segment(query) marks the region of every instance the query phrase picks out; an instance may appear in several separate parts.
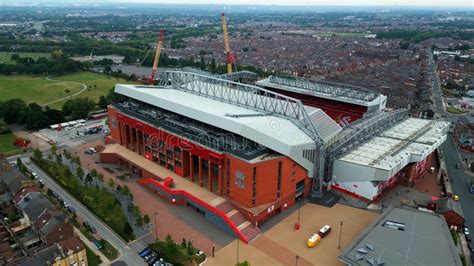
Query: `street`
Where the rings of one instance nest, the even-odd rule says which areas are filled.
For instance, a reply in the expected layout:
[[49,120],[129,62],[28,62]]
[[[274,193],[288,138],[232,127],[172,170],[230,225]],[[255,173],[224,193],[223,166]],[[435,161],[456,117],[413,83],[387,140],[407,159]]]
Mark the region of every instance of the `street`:
[[469,179],[472,178],[466,172],[471,170],[466,168],[466,164],[461,163],[461,168],[456,170],[456,163],[460,162],[465,157],[470,158],[474,157],[471,153],[459,152],[453,139],[452,135],[450,134],[445,142],[441,147],[449,176],[452,181],[453,193],[459,196],[459,201],[462,207],[464,213],[466,224],[469,226],[474,226],[474,208],[472,208],[474,201],[474,195],[471,195],[468,190]]
[[431,72],[432,86],[432,91],[434,100],[435,112],[441,115],[444,114],[444,106],[442,98],[442,93],[439,81],[439,78],[436,71],[436,65],[434,61],[432,52],[430,50],[428,51],[429,57],[429,67]]
[[30,170],[37,173],[40,179],[44,181],[46,186],[56,192],[64,200],[68,202],[68,204],[75,208],[78,215],[95,227],[101,236],[108,241],[118,250],[121,255],[117,260],[123,261],[128,265],[146,265],[142,259],[130,248],[128,244],[91,212],[81,203],[73,197],[38,167],[31,162],[29,158],[23,158],[22,161]]

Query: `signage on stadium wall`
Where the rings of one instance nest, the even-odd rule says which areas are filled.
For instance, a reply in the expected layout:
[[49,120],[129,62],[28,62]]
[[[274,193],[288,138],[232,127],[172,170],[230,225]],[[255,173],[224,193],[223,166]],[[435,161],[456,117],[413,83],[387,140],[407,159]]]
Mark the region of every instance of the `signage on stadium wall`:
[[274,210],[274,205],[273,205],[271,206],[267,209],[267,212],[270,213]]
[[245,187],[245,175],[242,171],[238,170],[235,174],[235,182],[236,186],[242,189],[246,188]]

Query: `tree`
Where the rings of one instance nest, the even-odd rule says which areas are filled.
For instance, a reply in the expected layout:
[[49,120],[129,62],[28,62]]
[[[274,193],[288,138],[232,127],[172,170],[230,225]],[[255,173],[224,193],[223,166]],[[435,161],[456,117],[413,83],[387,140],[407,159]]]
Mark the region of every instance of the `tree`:
[[150,218],[146,213],[143,218],[143,222],[146,224],[148,224],[150,222]]
[[203,70],[207,67],[206,66],[205,61],[203,56],[200,56],[200,69]]
[[82,181],[82,179],[84,175],[84,169],[83,171],[82,167],[78,167],[76,170],[76,174]]
[[213,72],[215,72],[217,68],[216,61],[214,58],[215,57],[212,57],[210,66],[211,70],[211,72],[215,73]]
[[6,123],[11,124],[16,123],[18,120],[21,112],[26,110],[26,104],[22,99],[16,98],[17,99],[12,99],[5,102],[3,102],[0,114],[1,113]]
[[85,184],[86,183],[87,184],[91,182],[92,182],[93,179],[91,174],[89,172],[86,176]]
[[100,173],[98,173],[97,178],[99,181],[103,183],[104,179],[103,175]]
[[143,217],[141,215],[137,215],[136,218],[136,224],[139,228],[140,227],[143,225]]
[[52,144],[50,148],[50,150],[51,154],[52,154],[56,155],[57,153],[57,149],[58,149],[56,144]]
[[102,96],[100,96],[98,105],[100,109],[106,109],[108,104],[109,104],[109,103],[106,97]]
[[125,184],[122,188],[122,193],[125,195],[129,195],[130,194],[130,190],[128,186],[126,185]]
[[246,259],[245,261],[237,263],[238,264],[234,264],[237,266],[250,266],[250,264]]
[[95,103],[88,98],[76,98],[78,99],[74,99],[66,101],[63,106],[62,109],[64,116],[71,116],[72,119],[78,119],[85,118],[89,115],[87,114],[94,109]]
[[33,155],[33,159],[34,159],[38,161],[42,160],[43,157],[41,156],[43,156],[41,151],[37,148],[34,151]]
[[114,188],[115,184],[114,180],[111,178],[108,180],[108,185],[110,188]]

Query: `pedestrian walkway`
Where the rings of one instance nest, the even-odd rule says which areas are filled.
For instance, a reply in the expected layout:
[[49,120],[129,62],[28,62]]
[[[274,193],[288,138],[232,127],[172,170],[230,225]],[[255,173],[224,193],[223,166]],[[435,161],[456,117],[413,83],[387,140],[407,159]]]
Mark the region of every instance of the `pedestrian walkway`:
[[[176,206],[171,206],[140,185],[133,179],[128,179],[122,180],[107,171],[95,162],[98,158],[97,154],[91,155],[85,155],[84,152],[87,148],[96,146],[104,142],[100,141],[74,147],[72,151],[81,158],[81,163],[82,167],[90,170],[94,169],[104,177],[104,183],[107,183],[109,179],[113,179],[116,185],[127,185],[134,196],[133,202],[140,207],[141,214],[150,216],[150,223],[155,223],[156,217],[156,230],[151,230],[155,237],[164,240],[169,233],[175,241],[179,242],[184,238],[187,240],[192,240],[195,247],[203,251],[207,254],[211,254],[213,243],[217,251],[228,242],[219,240],[221,236],[215,236],[215,240],[208,237],[218,234],[226,234],[202,218],[193,225],[189,224],[185,218],[190,215],[189,210],[184,207]],[[199,226],[200,230],[194,228]]]
[[301,257],[297,258],[297,254],[294,253],[285,247],[276,242],[264,235],[251,242],[251,245],[255,247],[261,251],[265,253],[274,259],[278,261],[284,265],[296,265],[296,261],[298,265],[304,266],[307,265],[314,265],[305,259]]

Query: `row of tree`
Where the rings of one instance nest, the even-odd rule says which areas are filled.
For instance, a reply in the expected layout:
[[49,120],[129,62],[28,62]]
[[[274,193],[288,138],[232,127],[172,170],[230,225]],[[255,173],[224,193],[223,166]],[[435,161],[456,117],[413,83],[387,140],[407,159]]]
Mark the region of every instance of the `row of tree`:
[[22,57],[17,54],[12,54],[11,59],[17,63],[13,64],[4,64],[0,63],[0,74],[8,75],[17,73],[18,74],[28,74],[59,75],[78,71],[83,69],[87,67],[92,67],[89,64],[85,65],[80,62],[75,61],[68,58],[65,54],[60,51],[56,51],[51,54],[51,59],[47,59],[46,57],[40,57],[36,59],[29,57]]
[[[47,127],[52,124],[64,122],[68,118],[72,120],[83,118],[86,118],[89,113],[96,108],[96,104],[91,100],[87,98],[80,98],[68,100],[63,106],[62,110],[52,109],[46,106],[44,108],[36,103],[25,104],[25,101],[19,98],[15,98],[4,102],[0,102],[0,117],[8,124],[12,124],[16,123],[24,126],[29,130],[35,130]],[[104,96],[104,102],[102,104],[106,106],[109,102]]]

